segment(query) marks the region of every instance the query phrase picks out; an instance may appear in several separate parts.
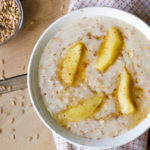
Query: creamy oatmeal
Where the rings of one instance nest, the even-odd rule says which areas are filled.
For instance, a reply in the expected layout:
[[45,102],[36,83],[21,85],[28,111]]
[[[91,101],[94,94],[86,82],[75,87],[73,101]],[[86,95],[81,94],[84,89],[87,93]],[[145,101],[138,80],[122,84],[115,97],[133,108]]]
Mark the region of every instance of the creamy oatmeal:
[[[39,66],[39,85],[43,99],[51,115],[55,117],[59,112],[77,104],[84,99],[91,97],[96,93],[103,91],[105,95],[104,99],[98,110],[90,117],[84,120],[75,122],[68,122],[63,126],[74,133],[88,138],[99,139],[106,137],[114,137],[121,134],[134,127],[142,120],[145,118],[150,111],[150,66],[149,68],[150,60],[150,41],[134,27],[116,19],[104,17],[93,17],[91,18],[83,18],[59,30],[49,42],[45,48],[42,55]],[[106,31],[111,25],[119,29],[122,35],[124,44],[121,53],[109,67],[103,72],[99,72],[93,67],[97,56],[97,52],[106,35]],[[77,71],[75,77],[75,82],[72,86],[66,87],[59,78],[59,65],[60,61],[65,55],[69,48],[78,41],[84,44],[84,51]],[[120,110],[116,93],[118,86],[118,82],[121,72],[125,66],[132,77],[133,85],[132,91],[131,91],[135,107],[135,112],[130,114],[124,114],[120,113]]]

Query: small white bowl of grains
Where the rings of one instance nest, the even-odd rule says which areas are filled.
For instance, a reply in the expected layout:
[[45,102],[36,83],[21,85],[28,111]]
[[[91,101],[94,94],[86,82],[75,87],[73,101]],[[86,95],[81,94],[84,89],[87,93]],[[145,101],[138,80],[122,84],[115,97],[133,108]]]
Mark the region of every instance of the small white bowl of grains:
[[17,34],[20,30],[22,26],[23,20],[23,11],[22,6],[19,0],[0,0],[0,45],[2,45],[6,43],[16,36]]

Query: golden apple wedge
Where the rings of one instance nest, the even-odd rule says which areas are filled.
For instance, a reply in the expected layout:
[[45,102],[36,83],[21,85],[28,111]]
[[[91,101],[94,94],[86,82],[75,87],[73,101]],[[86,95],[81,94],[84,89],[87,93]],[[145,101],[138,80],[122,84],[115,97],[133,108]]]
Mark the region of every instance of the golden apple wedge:
[[78,43],[76,44],[68,50],[63,59],[62,64],[62,68],[61,77],[63,82],[68,85],[72,85],[74,80],[75,75],[80,61],[82,49],[83,49],[83,45],[82,43]]
[[121,52],[123,45],[123,41],[120,31],[115,27],[110,27],[107,31],[106,38],[105,36],[104,40],[100,46],[99,50],[98,51],[98,55],[95,63],[95,67],[98,71],[103,72],[112,64],[119,55]]
[[130,75],[127,70],[128,69],[124,68],[121,74],[119,86],[118,91],[118,100],[120,105],[121,111],[124,114],[129,114],[134,112],[135,110],[135,106],[134,106],[131,94],[132,93],[131,88],[132,81]]
[[65,110],[61,112],[60,111],[57,118],[60,120],[71,122],[75,122],[84,120],[92,116],[96,109],[102,102],[104,98],[104,94],[103,92],[98,94],[97,94],[94,96],[88,99],[85,99],[78,104],[74,106],[72,106]]

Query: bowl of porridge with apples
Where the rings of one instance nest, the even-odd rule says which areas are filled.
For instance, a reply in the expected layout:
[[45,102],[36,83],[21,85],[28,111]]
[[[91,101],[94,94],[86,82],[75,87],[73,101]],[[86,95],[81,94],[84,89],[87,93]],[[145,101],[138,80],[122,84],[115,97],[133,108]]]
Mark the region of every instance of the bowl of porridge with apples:
[[28,84],[30,96],[35,109],[39,116],[48,128],[70,142],[89,147],[93,147],[108,148],[118,146],[126,143],[136,138],[146,131],[150,125],[150,66],[150,27],[138,18],[128,13],[118,10],[110,8],[87,8],[70,13],[59,19],[47,28],[40,38],[35,46],[29,62],[28,73]]

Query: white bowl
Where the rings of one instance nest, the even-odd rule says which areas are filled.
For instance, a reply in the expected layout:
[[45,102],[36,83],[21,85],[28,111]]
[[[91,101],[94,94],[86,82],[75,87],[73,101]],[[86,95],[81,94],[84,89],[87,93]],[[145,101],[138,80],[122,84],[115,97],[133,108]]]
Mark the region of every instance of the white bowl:
[[[150,114],[138,125],[134,128],[126,133],[121,135],[114,138],[108,138],[100,140],[94,140],[81,137],[74,134],[64,128],[55,121],[47,110],[46,107],[43,102],[42,98],[40,94],[38,76],[38,71],[39,61],[42,53],[44,49],[48,42],[59,29],[83,17],[98,16],[107,16],[121,20],[136,27],[139,30],[150,40],[150,27],[141,20],[133,15],[123,11],[111,8],[99,7],[93,7],[75,11],[64,16],[59,19],[52,24],[46,29],[37,42],[33,50],[32,54],[30,58],[28,69],[28,89],[31,100],[35,110],[40,118],[47,127],[52,131],[58,134],[63,138],[71,143],[89,147],[110,148],[119,146],[127,143],[133,140],[139,136],[147,130],[150,126]],[[114,129],[115,131],[115,127],[113,127]]]

